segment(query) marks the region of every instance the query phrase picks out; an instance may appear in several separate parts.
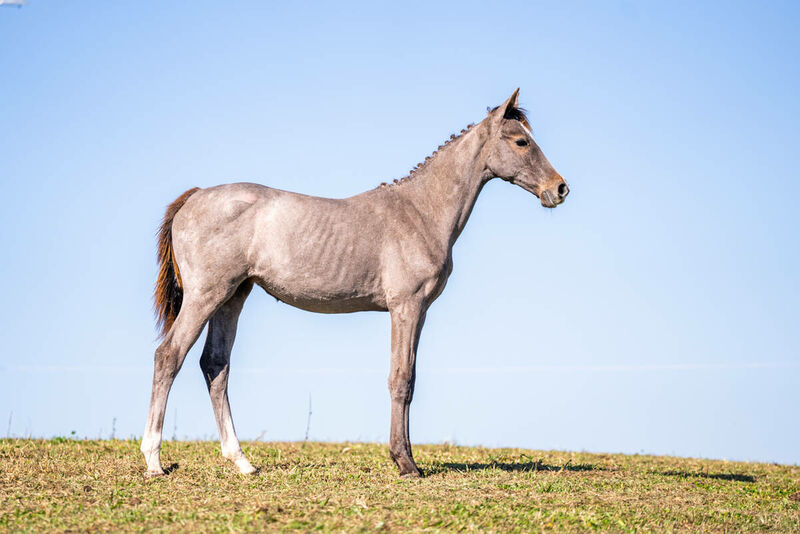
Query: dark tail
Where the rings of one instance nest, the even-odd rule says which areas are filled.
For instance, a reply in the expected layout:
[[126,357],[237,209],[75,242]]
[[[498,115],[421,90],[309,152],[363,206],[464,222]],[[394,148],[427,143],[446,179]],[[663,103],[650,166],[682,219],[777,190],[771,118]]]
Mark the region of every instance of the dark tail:
[[157,322],[161,337],[165,336],[174,322],[181,307],[183,296],[183,287],[178,267],[175,262],[172,240],[172,226],[174,217],[191,195],[200,189],[192,188],[184,193],[168,206],[162,222],[158,232],[158,243],[157,258],[159,266],[159,270],[154,293],[154,304]]

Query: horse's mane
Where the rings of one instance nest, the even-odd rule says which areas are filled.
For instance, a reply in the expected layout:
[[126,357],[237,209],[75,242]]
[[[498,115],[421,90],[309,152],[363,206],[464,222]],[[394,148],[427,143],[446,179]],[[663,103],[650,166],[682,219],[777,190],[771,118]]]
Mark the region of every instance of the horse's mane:
[[395,180],[391,183],[382,182],[378,187],[379,188],[388,187],[402,183],[414,177],[414,175],[424,168],[438,153],[460,138],[474,127],[476,123],[472,123],[468,125],[457,134],[451,134],[449,138],[442,144],[438,146],[436,150],[429,156],[412,168],[406,176]]
[[[406,176],[394,180],[390,183],[382,182],[377,188],[389,187],[403,183],[412,178],[420,171],[425,168],[428,163],[435,158],[437,154],[470,131],[477,124],[471,123],[457,134],[451,134],[449,138],[442,144],[429,156],[412,168]],[[516,120],[524,124],[528,128],[530,128],[526,114],[526,109],[517,107],[506,110],[503,119]],[[489,109],[491,113],[500,107],[499,106]]]

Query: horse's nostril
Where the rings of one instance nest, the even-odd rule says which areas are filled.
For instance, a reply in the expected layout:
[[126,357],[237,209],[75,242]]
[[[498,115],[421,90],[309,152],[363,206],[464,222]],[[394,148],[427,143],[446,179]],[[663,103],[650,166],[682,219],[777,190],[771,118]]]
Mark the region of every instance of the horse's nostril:
[[558,191],[559,197],[563,199],[565,197],[566,197],[569,192],[569,188],[566,183],[563,183],[558,186]]

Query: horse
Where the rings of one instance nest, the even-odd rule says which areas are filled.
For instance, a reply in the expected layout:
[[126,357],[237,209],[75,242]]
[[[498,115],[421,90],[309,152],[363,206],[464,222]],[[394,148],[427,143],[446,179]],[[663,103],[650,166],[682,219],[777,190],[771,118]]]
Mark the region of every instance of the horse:
[[388,311],[391,319],[391,362],[388,382],[391,400],[390,454],[402,477],[420,477],[409,438],[409,412],[414,390],[416,353],[427,310],[443,290],[453,267],[452,248],[467,222],[481,189],[496,176],[537,196],[544,207],[553,208],[562,203],[569,192],[568,183],[555,170],[532,137],[530,123],[518,103],[519,88],[503,104],[490,110],[483,120],[455,134],[406,177],[348,198],[331,199],[284,191],[252,183],[236,183],[186,191],[168,207],[158,233],[158,272],[154,300],[161,341],[155,352],[151,401],[141,445],[149,476],[164,475],[160,460],[161,437],[168,394],[186,355],[208,323],[207,336],[200,363],[209,392],[220,437],[222,456],[232,461],[243,475],[256,472],[244,454],[234,428],[227,392],[231,353],[241,309],[255,283],[280,301],[305,310],[322,313],[345,313],[361,311]]

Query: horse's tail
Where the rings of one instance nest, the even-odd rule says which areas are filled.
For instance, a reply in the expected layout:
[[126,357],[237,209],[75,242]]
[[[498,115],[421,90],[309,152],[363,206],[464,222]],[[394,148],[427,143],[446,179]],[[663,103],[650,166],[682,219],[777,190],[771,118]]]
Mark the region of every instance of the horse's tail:
[[168,206],[158,232],[158,240],[157,258],[159,266],[159,270],[154,292],[154,306],[156,314],[157,326],[160,332],[160,337],[164,337],[170,329],[176,318],[181,307],[183,296],[183,287],[179,270],[175,260],[172,239],[172,226],[174,217],[191,195],[200,189],[192,188],[181,195]]

